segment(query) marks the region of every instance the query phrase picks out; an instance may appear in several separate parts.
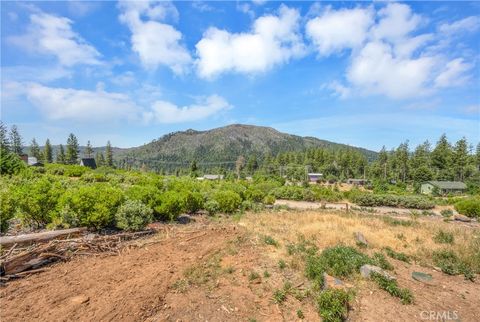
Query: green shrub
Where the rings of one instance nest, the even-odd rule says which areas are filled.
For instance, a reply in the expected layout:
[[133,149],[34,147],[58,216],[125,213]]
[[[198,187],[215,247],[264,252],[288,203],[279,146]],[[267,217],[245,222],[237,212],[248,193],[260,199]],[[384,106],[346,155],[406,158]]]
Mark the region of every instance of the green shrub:
[[279,246],[279,244],[275,239],[270,236],[265,236],[264,235],[263,240],[265,244],[277,247]]
[[160,192],[156,186],[149,184],[144,185],[137,185],[129,186],[125,191],[125,195],[127,199],[139,201],[151,208],[154,209],[154,207],[158,205],[158,197],[160,196]]
[[442,230],[439,230],[433,239],[436,243],[447,244],[453,244],[454,242],[454,237],[453,233],[449,232],[446,232]]
[[168,191],[159,196],[159,204],[154,209],[159,219],[172,221],[177,219],[177,218],[185,209],[185,200],[184,196],[180,193],[173,191]]
[[58,206],[60,215],[65,209],[69,210],[68,215],[71,221],[77,222],[79,225],[97,228],[102,228],[113,224],[114,218],[118,208],[123,201],[124,196],[121,190],[112,186],[107,183],[96,183],[85,185],[67,190],[64,195],[60,198]]
[[394,251],[394,250],[389,247],[386,247],[385,250],[388,256],[391,256],[389,257],[408,263],[410,263],[410,257],[407,255],[403,253]]
[[245,199],[250,201],[257,202],[262,202],[263,198],[265,197],[265,193],[262,191],[258,189],[254,188],[248,188],[244,193]]
[[85,173],[90,170],[88,167],[77,165],[66,165],[64,169],[64,175],[70,177],[80,177]]
[[476,218],[480,218],[480,198],[468,198],[455,203],[455,207],[456,211],[463,215],[470,217]]
[[442,209],[444,210],[440,210],[442,211],[440,212],[442,216],[447,218],[453,216],[453,210],[449,209]]
[[152,217],[153,212],[152,209],[145,205],[141,202],[136,200],[127,200],[124,204],[119,207],[117,212],[115,216],[116,227],[124,230],[133,231],[140,230],[144,229],[146,225],[152,222],[153,216]]
[[85,172],[81,177],[82,181],[89,182],[107,182],[108,180],[106,174],[97,172]]
[[238,193],[237,193],[233,191],[225,190],[227,191],[219,191],[215,192],[213,196],[213,200],[214,200],[218,203],[219,207],[218,211],[220,212],[227,213],[232,213],[236,211],[239,207],[242,201],[242,200]]
[[16,202],[15,198],[13,194],[13,188],[11,187],[3,186],[4,183],[2,181],[2,190],[0,190],[0,233],[4,233],[8,230],[9,224],[9,220],[15,216],[16,210]]
[[274,196],[272,195],[268,195],[263,198],[263,203],[266,205],[272,205],[274,204],[276,200]]
[[321,292],[317,299],[317,302],[320,316],[322,317],[322,321],[327,322],[341,322],[346,320],[348,312],[349,303],[351,296],[350,294],[343,290],[332,289]]
[[184,197],[185,199],[185,211],[190,214],[196,213],[204,207],[204,199],[201,193],[197,192],[186,192]]
[[219,212],[220,210],[220,206],[218,202],[214,200],[207,200],[205,204],[205,210],[210,214],[208,215],[213,215]]
[[394,269],[393,265],[389,262],[383,254],[379,252],[375,252],[372,257],[373,264],[380,267],[381,268],[387,270],[392,270]]
[[381,274],[372,271],[371,276],[372,280],[374,280],[380,288],[388,292],[391,296],[397,297],[401,299],[402,304],[409,304],[413,303],[414,297],[410,290],[405,288],[400,288],[397,283],[396,280],[390,279]]
[[30,179],[24,182],[17,187],[15,195],[17,208],[22,222],[26,224],[41,227],[51,222],[54,216],[58,201],[64,190],[61,183],[55,178],[48,176],[43,176],[40,178]]
[[435,265],[439,267],[443,272],[447,274],[452,275],[464,274],[465,278],[469,280],[474,280],[475,276],[472,270],[468,267],[466,263],[461,260],[453,251],[449,250],[442,250],[433,252],[433,260]]
[[362,265],[372,263],[372,261],[368,256],[349,246],[337,245],[336,246],[324,249],[321,254],[317,256],[308,256],[306,264],[306,273],[307,277],[315,281],[321,285],[323,284],[323,273],[325,272],[332,276],[341,277],[348,277],[354,273],[359,271],[359,269]]
[[418,196],[390,195],[364,194],[355,197],[352,201],[360,206],[369,207],[383,206],[404,208],[425,209],[432,209],[435,205],[431,200]]

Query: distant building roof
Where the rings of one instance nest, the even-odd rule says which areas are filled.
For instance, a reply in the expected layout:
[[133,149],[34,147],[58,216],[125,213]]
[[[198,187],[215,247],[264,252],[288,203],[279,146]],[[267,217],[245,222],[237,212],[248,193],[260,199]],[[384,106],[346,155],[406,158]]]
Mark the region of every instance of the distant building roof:
[[440,189],[446,189],[463,190],[467,189],[467,186],[465,184],[465,183],[457,181],[429,181],[425,183],[429,183],[434,186]]
[[323,174],[321,173],[308,173],[308,176],[323,176]]
[[351,178],[346,180],[349,182],[365,182],[369,180],[367,179],[357,179]]
[[82,158],[80,162],[80,165],[88,167],[94,169],[96,169],[96,162],[94,158]]
[[207,174],[202,177],[205,179],[210,180],[214,180],[223,179],[224,177],[224,175],[213,175]]

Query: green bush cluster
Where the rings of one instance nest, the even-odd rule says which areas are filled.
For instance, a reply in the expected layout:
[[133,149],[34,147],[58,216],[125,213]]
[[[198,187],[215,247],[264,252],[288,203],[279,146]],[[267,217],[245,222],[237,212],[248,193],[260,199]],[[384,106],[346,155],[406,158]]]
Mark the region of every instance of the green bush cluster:
[[396,195],[387,195],[365,194],[356,196],[353,200],[353,202],[360,206],[369,207],[383,206],[403,208],[424,209],[431,209],[436,205],[431,201],[423,197],[418,196]]
[[273,189],[271,193],[275,198],[279,199],[283,199],[301,201],[323,201],[334,202],[342,200],[344,196],[341,192],[335,190],[330,188],[319,186],[314,186],[305,188],[301,186],[284,186]]
[[140,230],[144,229],[146,225],[153,221],[153,210],[141,202],[137,200],[128,200],[121,206],[120,206],[115,216],[116,227],[125,230],[133,231]]
[[470,217],[476,218],[480,218],[480,199],[479,197],[475,197],[473,198],[469,198],[456,202],[454,206],[456,211],[463,215]]

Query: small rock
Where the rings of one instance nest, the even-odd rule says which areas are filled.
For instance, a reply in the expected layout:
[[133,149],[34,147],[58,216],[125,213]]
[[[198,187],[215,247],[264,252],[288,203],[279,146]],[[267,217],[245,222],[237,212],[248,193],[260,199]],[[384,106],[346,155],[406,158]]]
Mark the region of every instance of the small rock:
[[78,295],[80,296],[76,296],[70,299],[73,304],[83,304],[88,302],[90,298],[84,295]]
[[344,290],[351,287],[352,286],[334,277],[327,274],[328,273],[323,273],[323,278],[324,280],[322,289],[323,288],[324,290],[329,289],[340,289]]
[[454,214],[454,218],[456,221],[467,222],[471,222],[472,220],[472,219],[466,216],[460,214],[456,214],[455,216]]
[[358,244],[365,246],[368,246],[368,242],[365,237],[361,232],[355,232],[355,234],[354,234]]
[[360,272],[363,278],[369,278],[372,272],[374,272],[382,275],[388,279],[393,280],[397,279],[396,278],[392,276],[382,269],[380,267],[372,265],[366,264],[360,268]]
[[432,275],[426,273],[414,271],[413,273],[412,271],[412,278],[416,280],[421,282],[428,283],[432,281]]

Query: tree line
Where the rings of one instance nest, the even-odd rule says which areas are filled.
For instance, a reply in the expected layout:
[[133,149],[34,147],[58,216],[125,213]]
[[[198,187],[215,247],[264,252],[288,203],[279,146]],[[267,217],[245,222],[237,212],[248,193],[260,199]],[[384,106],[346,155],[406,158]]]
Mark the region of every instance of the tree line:
[[[94,156],[94,150],[89,140],[81,153],[77,137],[72,133],[68,136],[65,147],[62,143],[56,147],[52,146],[51,141],[47,138],[43,147],[39,145],[35,138],[32,139],[28,148],[28,155],[34,157],[40,162],[48,163],[71,164],[78,164],[81,154],[86,158],[94,157],[96,161],[97,166],[107,166],[114,167],[113,152],[110,141],[107,142],[104,153],[98,149]],[[12,125],[9,130],[7,126],[0,121],[0,148],[2,164],[11,163],[15,163],[15,159],[24,154],[24,141],[16,125]],[[2,167],[2,174],[9,171],[4,172]]]

